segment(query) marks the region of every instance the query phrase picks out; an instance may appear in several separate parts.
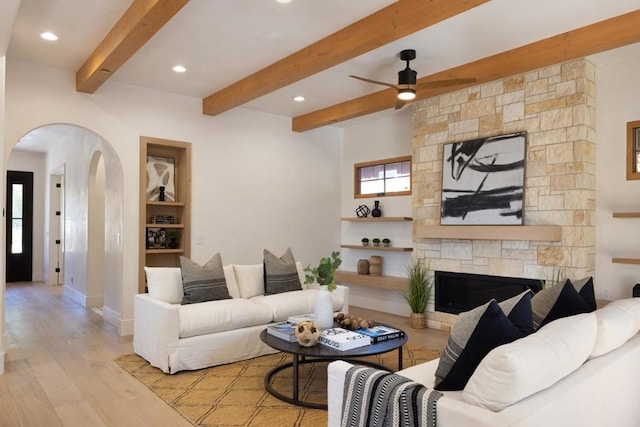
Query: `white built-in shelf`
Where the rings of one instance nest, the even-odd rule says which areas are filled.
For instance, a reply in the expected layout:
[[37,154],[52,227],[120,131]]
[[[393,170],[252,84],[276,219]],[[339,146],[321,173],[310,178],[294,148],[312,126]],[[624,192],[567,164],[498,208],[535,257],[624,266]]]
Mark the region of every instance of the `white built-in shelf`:
[[402,290],[406,289],[408,282],[407,278],[391,276],[386,276],[382,275],[378,276],[370,275],[362,275],[355,272],[345,271],[336,271],[336,279],[338,282],[356,285],[376,288],[388,290]]
[[412,221],[412,217],[368,217],[364,218],[354,217],[345,217],[341,218],[342,221],[357,222],[395,222],[408,221]]
[[485,240],[511,240],[534,241],[561,241],[562,237],[562,230],[561,226],[549,225],[532,225],[490,226],[462,225],[424,225],[414,223],[414,237],[420,238],[439,239]]
[[640,212],[613,212],[612,214],[613,218],[640,218]]
[[374,246],[370,245],[366,246],[362,245],[346,245],[342,244],[341,248],[355,249],[359,250],[380,251],[403,252],[412,252],[414,248],[410,247],[395,247],[391,246],[387,247],[381,246]]

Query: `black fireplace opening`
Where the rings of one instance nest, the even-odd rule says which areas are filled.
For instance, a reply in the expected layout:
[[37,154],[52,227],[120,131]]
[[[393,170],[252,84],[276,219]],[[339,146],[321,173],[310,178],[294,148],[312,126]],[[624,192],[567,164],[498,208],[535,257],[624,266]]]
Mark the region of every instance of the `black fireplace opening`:
[[542,289],[541,281],[537,279],[507,277],[440,271],[435,271],[435,311],[457,314],[473,309],[494,299],[500,302],[517,295],[529,289],[536,293]]

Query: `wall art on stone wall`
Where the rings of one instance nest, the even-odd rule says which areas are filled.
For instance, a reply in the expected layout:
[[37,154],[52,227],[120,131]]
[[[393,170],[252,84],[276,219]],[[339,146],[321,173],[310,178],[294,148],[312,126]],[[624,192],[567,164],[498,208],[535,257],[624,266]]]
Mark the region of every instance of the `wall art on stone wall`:
[[460,142],[444,144],[441,213],[441,225],[522,225],[525,153],[526,149],[526,132],[515,133]]
[[175,159],[170,157],[151,156],[147,156],[146,171],[147,182],[146,195],[146,200],[151,201],[159,201],[160,187],[164,187],[164,201],[172,202],[176,201],[175,186]]

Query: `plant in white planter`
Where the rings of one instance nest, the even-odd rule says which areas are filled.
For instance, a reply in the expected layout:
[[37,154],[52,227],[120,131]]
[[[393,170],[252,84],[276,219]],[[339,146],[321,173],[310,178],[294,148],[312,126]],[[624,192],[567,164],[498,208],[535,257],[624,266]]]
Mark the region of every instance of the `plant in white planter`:
[[382,243],[384,247],[389,247],[391,243],[391,240],[387,238],[383,238],[385,239],[382,239]]
[[364,239],[363,237],[361,241],[363,246],[368,246],[369,244],[369,239],[365,237]]
[[320,287],[315,303],[314,319],[320,329],[327,329],[333,327],[333,309],[330,292],[336,289],[335,274],[338,268],[341,264],[340,253],[334,250],[330,257],[325,257],[321,258],[318,266],[313,268],[308,266],[304,269],[305,273],[305,284],[317,283]]
[[373,242],[373,246],[377,246],[376,247],[380,245],[380,240],[379,238],[375,238],[371,241]]

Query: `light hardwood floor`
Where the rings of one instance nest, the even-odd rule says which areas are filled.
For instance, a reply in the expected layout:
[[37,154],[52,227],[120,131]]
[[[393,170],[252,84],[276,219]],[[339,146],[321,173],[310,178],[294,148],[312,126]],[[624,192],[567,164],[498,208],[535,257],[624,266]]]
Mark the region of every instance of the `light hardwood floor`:
[[[5,374],[0,376],[0,426],[191,426],[188,422],[133,377],[121,370],[114,360],[118,355],[133,353],[131,337],[120,337],[112,326],[104,322],[101,316],[63,296],[62,288],[31,282],[6,284],[6,318],[9,347],[5,365]],[[396,325],[408,332],[410,342],[429,348],[443,349],[448,334],[431,330],[416,331],[409,328],[408,318],[355,308],[350,311],[360,316]]]

